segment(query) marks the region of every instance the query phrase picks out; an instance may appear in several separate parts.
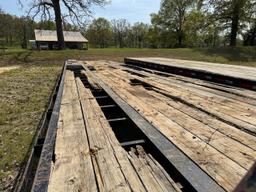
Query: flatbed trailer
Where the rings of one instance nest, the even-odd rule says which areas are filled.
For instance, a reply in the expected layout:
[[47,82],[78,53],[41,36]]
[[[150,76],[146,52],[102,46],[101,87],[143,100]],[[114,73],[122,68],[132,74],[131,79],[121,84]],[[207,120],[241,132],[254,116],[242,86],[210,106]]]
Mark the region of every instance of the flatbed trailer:
[[256,96],[255,91],[247,89],[186,76],[155,68],[132,64],[130,62],[122,63],[107,61],[80,61],[70,60],[65,64],[52,115],[35,170],[32,179],[29,172],[24,178],[30,178],[28,182],[22,182],[21,186],[25,184],[29,190],[36,191],[196,191],[200,192],[211,191],[217,192],[232,191],[251,167],[256,159]]

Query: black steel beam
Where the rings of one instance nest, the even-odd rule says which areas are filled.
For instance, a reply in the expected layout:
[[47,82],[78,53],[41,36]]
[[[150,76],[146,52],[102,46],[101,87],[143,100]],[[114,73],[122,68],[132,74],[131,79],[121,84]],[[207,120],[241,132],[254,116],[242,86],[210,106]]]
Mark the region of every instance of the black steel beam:
[[124,121],[128,119],[124,117],[123,117],[121,118],[108,119],[108,120],[106,121],[111,122]]
[[123,100],[106,84],[94,73],[96,72],[90,72],[94,78],[101,87],[115,102],[126,114],[147,137],[153,144],[167,159],[176,169],[187,181],[196,191],[201,192],[211,191],[218,192],[224,192],[225,190],[219,185],[206,173],[194,162],[166,137],[155,127],[142,116],[133,108]]
[[104,105],[100,106],[102,108],[100,109],[109,108],[113,108],[117,106],[115,105]]
[[119,144],[123,147],[132,146],[142,144],[146,143],[145,142],[145,140],[142,139],[138,140],[130,141],[121,143]]
[[109,98],[109,96],[95,96],[95,99],[104,99]]

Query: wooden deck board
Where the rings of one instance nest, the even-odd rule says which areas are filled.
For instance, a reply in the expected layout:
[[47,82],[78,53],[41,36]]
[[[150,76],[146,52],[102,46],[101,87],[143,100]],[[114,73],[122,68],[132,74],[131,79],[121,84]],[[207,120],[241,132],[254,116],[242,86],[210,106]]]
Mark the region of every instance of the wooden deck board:
[[[138,70],[121,66],[117,63],[102,61],[92,61],[84,63],[95,68],[93,72],[103,81],[121,98],[132,107],[163,134],[221,186],[227,191],[232,191],[251,166],[256,159],[256,96],[255,92],[240,88],[235,88],[205,81],[176,75],[162,75],[152,70]],[[52,170],[48,188],[48,191],[180,191],[179,187],[153,157],[145,152],[141,147],[133,148],[128,152],[122,148],[92,93],[90,89],[101,89],[91,72],[85,70],[80,73],[86,76],[91,88],[85,87],[80,78],[75,76],[72,71],[67,69],[60,112],[55,149],[56,160],[52,164]],[[174,64],[178,63],[179,65],[197,69],[201,67],[208,72],[221,73],[218,64],[208,64],[203,67],[204,63],[192,63],[173,60]],[[240,72],[241,68],[234,67],[231,72],[241,79],[244,74]],[[224,70],[223,75],[231,75],[224,71],[231,67],[221,65]],[[254,78],[256,75],[246,74],[250,78]],[[162,59],[162,63],[171,62]],[[132,84],[135,79],[138,83]],[[85,62],[75,62],[80,64]],[[158,58],[154,59],[159,62]]]
[[[231,89],[232,90],[228,90],[223,87],[211,85],[210,83],[205,83],[200,80],[195,80],[187,77],[184,83],[184,78],[180,78],[180,76],[168,77],[164,77],[150,73],[146,72],[139,72],[133,69],[129,69],[125,68],[125,70],[130,72],[134,72],[145,75],[146,77],[154,79],[157,78],[166,84],[170,85],[181,86],[184,88],[189,89],[197,93],[201,93],[205,96],[212,97],[217,97],[217,99],[223,99],[227,101],[232,100],[230,101],[236,102],[235,105],[242,103],[242,105],[246,104],[250,104],[246,106],[248,106],[252,107],[256,106],[256,95],[247,90],[245,90],[238,92],[240,90],[236,90],[236,92],[235,92]],[[251,98],[253,99],[247,98],[250,96],[255,98]],[[234,107],[234,104],[230,106]],[[223,91],[221,89],[222,87]]]

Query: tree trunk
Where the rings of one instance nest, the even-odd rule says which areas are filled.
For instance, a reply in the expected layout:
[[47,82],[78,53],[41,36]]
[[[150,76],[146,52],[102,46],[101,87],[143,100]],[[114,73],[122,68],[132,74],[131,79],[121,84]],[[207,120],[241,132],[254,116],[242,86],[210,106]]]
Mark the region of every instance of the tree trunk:
[[26,22],[25,24],[26,20],[23,25],[23,32],[22,37],[23,35],[22,39],[22,43],[21,46],[23,49],[27,49],[27,31]]
[[230,46],[236,46],[236,41],[238,29],[238,21],[239,19],[238,15],[236,16],[232,19],[231,33],[230,38]]
[[122,36],[120,31],[119,35],[118,39],[119,37],[119,48],[123,48],[123,44],[122,40],[123,42],[123,37]]
[[252,46],[256,45],[256,23],[254,27],[255,28],[253,28],[250,40],[250,45]]
[[183,45],[182,46],[183,42],[183,37],[182,32],[179,32],[178,37],[178,46],[180,49]]
[[58,42],[58,47],[60,50],[65,49],[65,44],[63,32],[63,28],[61,15],[60,2],[59,0],[54,0],[53,2],[55,17],[56,26]]
[[233,11],[231,27],[230,42],[230,46],[236,46],[236,40],[238,31],[240,11],[241,11],[243,4],[242,0],[235,0],[234,3],[233,7]]

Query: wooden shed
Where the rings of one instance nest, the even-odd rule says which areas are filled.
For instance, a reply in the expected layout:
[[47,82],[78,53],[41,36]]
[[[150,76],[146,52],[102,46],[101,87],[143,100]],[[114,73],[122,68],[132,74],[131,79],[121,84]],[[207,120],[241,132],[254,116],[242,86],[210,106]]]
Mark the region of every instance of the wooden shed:
[[[56,49],[58,48],[57,37],[57,32],[54,30],[36,30],[38,29],[34,30],[35,34],[35,44],[37,49]],[[88,49],[88,41],[80,32],[74,31],[63,31],[64,35],[65,44],[67,48],[76,49]]]

